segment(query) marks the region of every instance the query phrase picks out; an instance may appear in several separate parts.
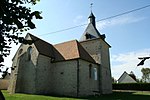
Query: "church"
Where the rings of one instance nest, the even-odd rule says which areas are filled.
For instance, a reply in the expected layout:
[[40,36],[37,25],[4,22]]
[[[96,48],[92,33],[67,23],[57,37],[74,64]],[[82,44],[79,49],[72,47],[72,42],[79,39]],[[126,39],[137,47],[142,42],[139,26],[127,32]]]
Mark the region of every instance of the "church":
[[110,64],[110,59],[109,48],[111,47],[105,40],[105,35],[100,34],[96,27],[96,23],[94,14],[92,12],[88,18],[89,22],[79,41],[77,40],[73,40],[53,45],[33,35],[28,33],[25,38],[28,40],[36,41],[31,45],[21,44],[12,60],[13,62],[12,66],[16,69],[12,71],[11,75],[10,84],[7,90],[11,93],[23,93],[34,94],[51,95],[68,96],[79,97],[95,95],[106,94],[112,93],[112,84]]

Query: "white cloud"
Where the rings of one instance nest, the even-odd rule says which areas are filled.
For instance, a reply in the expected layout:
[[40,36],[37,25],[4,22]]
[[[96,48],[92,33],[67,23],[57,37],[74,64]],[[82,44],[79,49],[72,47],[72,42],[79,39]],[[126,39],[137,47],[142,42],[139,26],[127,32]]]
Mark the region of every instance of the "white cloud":
[[121,25],[133,23],[135,23],[145,19],[145,17],[136,17],[129,15],[131,16],[127,15],[125,16],[123,16],[115,18],[109,20],[105,20],[103,21],[97,22],[97,28],[100,30],[104,29],[104,28],[112,26]]
[[133,71],[135,75],[139,78],[141,78],[142,75],[141,70],[144,66],[146,68],[150,68],[150,60],[145,61],[145,64],[142,66],[138,66],[137,68],[137,64],[141,61],[137,58],[140,57],[150,56],[149,53],[150,55],[150,49],[145,49],[143,50],[142,50],[131,52],[126,53],[122,54],[112,55],[111,58],[111,62],[112,76],[116,79],[118,79],[123,73],[125,71],[129,73],[132,71]]

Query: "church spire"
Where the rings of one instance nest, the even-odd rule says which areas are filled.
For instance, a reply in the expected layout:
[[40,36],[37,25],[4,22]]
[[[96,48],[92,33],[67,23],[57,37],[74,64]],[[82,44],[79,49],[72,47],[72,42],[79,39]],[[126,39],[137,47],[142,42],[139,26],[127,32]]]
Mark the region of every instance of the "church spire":
[[89,17],[88,16],[89,22],[89,23],[93,24],[94,27],[96,27],[95,21],[95,17],[92,11],[91,12],[91,13]]
[[88,16],[88,21],[89,21],[88,25],[85,30],[82,36],[81,35],[80,41],[87,41],[88,40],[100,38],[104,40],[105,39],[105,35],[104,34],[102,35],[100,34],[96,27],[96,24],[95,17],[92,11],[92,5],[93,5],[91,2],[91,13],[89,17]]
[[95,22],[95,17],[92,11],[93,3],[89,4],[92,6],[90,6],[91,10],[91,13],[89,17],[88,16],[89,23],[93,24],[94,27],[96,27]]

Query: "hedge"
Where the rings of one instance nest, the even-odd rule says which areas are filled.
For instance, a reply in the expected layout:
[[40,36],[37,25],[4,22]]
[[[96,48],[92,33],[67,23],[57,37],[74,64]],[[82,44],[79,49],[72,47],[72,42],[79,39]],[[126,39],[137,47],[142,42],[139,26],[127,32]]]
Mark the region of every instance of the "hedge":
[[113,85],[112,83],[113,90],[133,90],[146,91],[150,91],[150,83],[114,83]]

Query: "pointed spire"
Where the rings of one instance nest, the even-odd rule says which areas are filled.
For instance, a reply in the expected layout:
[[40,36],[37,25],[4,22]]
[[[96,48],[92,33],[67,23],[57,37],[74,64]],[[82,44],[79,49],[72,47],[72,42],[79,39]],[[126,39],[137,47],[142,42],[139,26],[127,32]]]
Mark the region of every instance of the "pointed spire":
[[89,17],[88,16],[89,23],[92,23],[94,27],[96,27],[95,22],[95,17],[92,11],[93,3],[90,4],[91,12],[91,13]]
[[91,7],[89,8],[91,8],[91,12],[88,18],[89,23],[83,34],[80,39],[80,41],[85,41],[93,39],[100,38],[104,40],[105,39],[105,35],[104,34],[102,35],[100,34],[96,27],[96,24],[95,17],[92,11],[92,7],[93,3],[91,3]]
[[89,22],[90,23],[92,23],[95,28],[96,26],[95,21],[95,17],[93,13],[92,14],[92,10],[91,13],[89,17],[88,16]]

